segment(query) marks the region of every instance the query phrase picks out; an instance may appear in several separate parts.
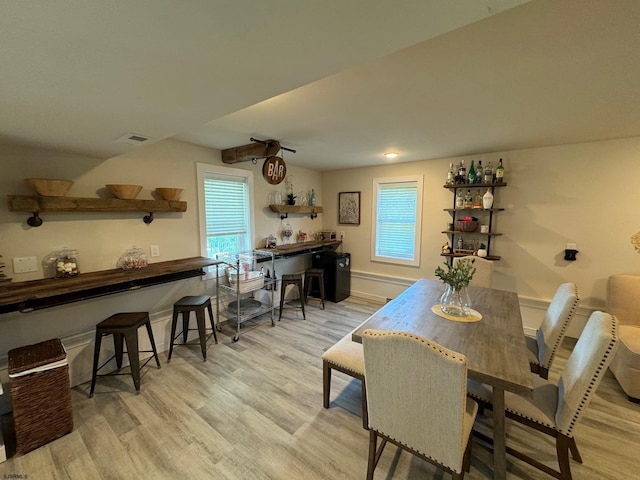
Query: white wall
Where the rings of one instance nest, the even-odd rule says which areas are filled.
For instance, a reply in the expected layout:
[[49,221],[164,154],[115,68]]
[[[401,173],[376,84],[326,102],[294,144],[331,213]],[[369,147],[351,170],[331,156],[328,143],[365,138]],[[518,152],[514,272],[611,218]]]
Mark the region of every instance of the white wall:
[[[495,217],[494,230],[504,234],[492,240],[492,253],[503,258],[495,264],[495,288],[516,291],[521,298],[523,317],[529,332],[538,326],[548,302],[561,282],[576,282],[579,288],[582,307],[570,334],[579,335],[582,323],[592,309],[603,308],[606,278],[613,273],[640,273],[640,258],[630,242],[630,237],[640,229],[636,208],[640,201],[640,190],[635,177],[640,159],[640,137],[625,139],[503,152],[330,172],[323,175],[323,189],[326,211],[335,212],[339,191],[361,191],[361,222],[360,226],[340,225],[326,213],[325,222],[346,233],[343,250],[352,253],[352,291],[384,298],[396,296],[410,282],[421,277],[434,278],[433,271],[445,258],[440,256],[441,246],[448,240],[442,232],[451,216],[442,210],[452,205],[452,193],[443,187],[449,163],[465,157],[465,163],[482,160],[483,164],[503,158],[508,186],[496,190],[494,205],[507,209]],[[424,199],[421,267],[402,267],[370,261],[372,179],[378,177],[424,174]],[[577,243],[577,262],[563,261],[567,242]]]

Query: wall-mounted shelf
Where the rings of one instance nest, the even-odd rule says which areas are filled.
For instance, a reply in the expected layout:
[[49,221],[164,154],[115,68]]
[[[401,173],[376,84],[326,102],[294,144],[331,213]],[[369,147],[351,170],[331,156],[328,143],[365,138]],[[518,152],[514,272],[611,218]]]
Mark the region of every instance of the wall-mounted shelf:
[[73,212],[143,212],[148,213],[143,219],[145,223],[151,223],[153,219],[153,213],[162,212],[185,212],[187,208],[187,202],[181,201],[149,200],[141,200],[135,199],[129,200],[110,198],[50,197],[33,196],[7,195],[8,210],[12,212],[22,212],[33,213],[27,222],[32,227],[40,226],[43,222],[38,213]]
[[319,206],[309,206],[287,205],[269,205],[270,210],[280,214],[280,218],[283,219],[288,218],[288,214],[290,213],[294,214],[309,215],[312,219],[316,218],[318,213],[323,213],[323,207]]

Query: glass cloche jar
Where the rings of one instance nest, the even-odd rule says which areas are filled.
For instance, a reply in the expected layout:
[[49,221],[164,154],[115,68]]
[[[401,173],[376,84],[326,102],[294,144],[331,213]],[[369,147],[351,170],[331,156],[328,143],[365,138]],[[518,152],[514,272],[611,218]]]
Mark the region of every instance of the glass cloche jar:
[[124,270],[143,268],[148,265],[146,255],[143,249],[135,246],[127,250],[122,254],[117,263],[117,268],[120,268]]
[[77,276],[80,273],[78,263],[78,251],[73,249],[63,248],[61,251],[54,252],[55,258],[55,278],[68,278]]

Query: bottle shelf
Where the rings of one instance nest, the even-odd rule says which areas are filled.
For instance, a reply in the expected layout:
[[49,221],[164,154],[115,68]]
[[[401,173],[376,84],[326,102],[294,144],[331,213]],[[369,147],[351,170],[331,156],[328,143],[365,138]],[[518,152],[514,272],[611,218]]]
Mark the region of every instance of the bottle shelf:
[[504,208],[493,208],[489,209],[479,208],[446,208],[442,210],[444,211],[451,212],[465,211],[478,212],[488,212],[486,213],[493,212],[504,211]]
[[446,184],[442,186],[447,189],[468,188],[485,188],[500,187],[504,187],[508,185],[505,181],[501,183],[478,183],[468,184],[470,183],[450,184],[452,185]]
[[477,231],[473,232],[461,231],[451,230],[448,230],[440,232],[444,234],[466,235],[470,235],[491,236],[500,236],[503,234],[501,233],[494,233],[492,232],[484,233]]
[[[452,257],[462,257],[470,255],[469,253],[441,253],[441,256],[454,258]],[[501,257],[499,256],[488,255],[485,257],[477,257],[480,258],[485,258],[486,260],[490,260],[497,261],[501,259]]]

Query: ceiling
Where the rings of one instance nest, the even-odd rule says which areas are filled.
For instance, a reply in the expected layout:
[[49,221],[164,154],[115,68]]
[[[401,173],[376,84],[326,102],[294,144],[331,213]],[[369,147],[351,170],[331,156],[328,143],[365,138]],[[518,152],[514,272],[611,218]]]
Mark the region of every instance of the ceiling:
[[169,138],[220,149],[248,144],[250,137],[275,139],[298,153],[283,152],[287,163],[319,170],[326,170],[386,163],[384,151],[397,151],[401,162],[640,135],[640,28],[640,3],[636,0],[531,0],[457,0],[453,1],[315,0],[191,0],[180,2],[153,0],[94,2],[71,0],[60,2],[3,2],[0,17],[0,142],[26,144],[108,158],[138,148],[114,141],[128,132],[152,137],[150,143]]

